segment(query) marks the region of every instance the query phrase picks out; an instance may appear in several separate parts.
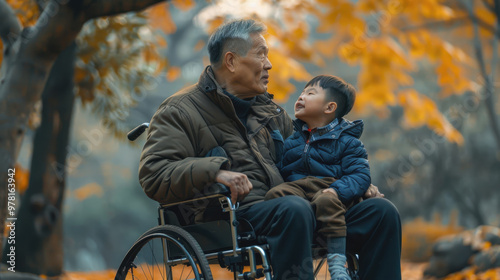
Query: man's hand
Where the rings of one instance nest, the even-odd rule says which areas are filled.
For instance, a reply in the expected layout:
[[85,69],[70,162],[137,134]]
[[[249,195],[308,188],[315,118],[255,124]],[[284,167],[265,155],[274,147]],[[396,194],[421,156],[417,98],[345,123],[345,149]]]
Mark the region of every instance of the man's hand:
[[375,185],[371,184],[365,193],[363,197],[363,199],[367,199],[371,198],[378,197],[382,198],[386,196],[378,191],[380,190]]
[[216,181],[225,185],[230,188],[231,194],[231,200],[234,205],[236,202],[241,201],[250,191],[253,187],[251,183],[245,174],[241,173],[224,170],[219,170],[216,176]]

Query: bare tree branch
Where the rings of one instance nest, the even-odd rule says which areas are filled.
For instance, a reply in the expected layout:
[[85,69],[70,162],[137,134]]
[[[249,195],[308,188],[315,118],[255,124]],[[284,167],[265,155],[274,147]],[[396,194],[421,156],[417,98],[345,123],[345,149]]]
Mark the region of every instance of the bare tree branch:
[[494,12],[496,16],[497,20],[497,24],[500,17],[500,0],[494,0]]
[[[495,82],[494,80],[495,78],[498,59],[498,44],[499,38],[495,37],[491,40],[493,40],[493,51],[491,65],[491,75],[492,83],[494,86]],[[500,0],[495,0],[496,21],[496,30],[500,32]]]
[[60,4],[60,0],[57,1],[53,0],[48,3],[36,24],[29,33],[25,35],[29,40],[28,52],[37,57],[43,57],[51,61],[55,59],[59,53],[71,44],[78,34],[86,21],[93,18],[104,16],[110,16],[126,12],[137,11],[144,9],[163,0],[135,0],[123,1],[119,0],[105,1],[96,0],[86,1],[69,1],[64,4]]
[[[466,19],[470,19],[478,24],[483,28],[493,33],[495,37],[500,38],[500,30],[497,29],[492,25],[479,18],[474,15],[468,15],[466,16],[458,17],[446,20],[432,21],[426,22],[419,25],[411,26],[404,26],[399,29],[402,31],[415,30],[420,29],[424,29],[439,26],[447,26],[451,24],[456,24],[463,25],[467,23]],[[459,27],[458,25],[453,27]]]
[[147,8],[153,5],[165,1],[163,0],[131,0],[127,1],[117,0],[105,1],[97,0],[93,0],[84,8],[86,11],[86,18],[89,19],[104,16],[110,16],[132,11],[139,11]]
[[[474,42],[475,52],[479,67],[480,72],[483,78],[485,83],[484,87],[485,91],[485,98],[484,100],[487,111],[487,114],[490,121],[490,125],[498,147],[500,150],[500,130],[494,106],[494,89],[492,79],[488,74],[484,57],[483,52],[481,40],[479,36],[479,31],[478,22],[474,20],[475,14],[474,16],[473,2],[462,0],[460,2],[467,11],[473,23],[474,27]],[[495,0],[495,4],[497,4],[498,0]],[[497,17],[497,21],[499,20]]]
[[489,4],[488,0],[484,0],[482,1],[485,7],[489,10],[493,12],[494,12],[494,7],[490,2]]
[[4,0],[0,0],[0,19],[2,19],[0,26],[0,37],[6,45],[10,43],[10,36],[14,35],[18,35],[21,31],[22,27],[16,16],[14,12],[8,4]]
[[[492,39],[493,41],[492,43],[493,47],[492,52],[491,71],[491,82],[493,86],[495,83],[494,79],[495,79],[497,65],[498,59],[498,43],[499,39],[497,37],[493,37]],[[500,18],[497,17],[496,27],[498,31],[499,29],[500,31]]]

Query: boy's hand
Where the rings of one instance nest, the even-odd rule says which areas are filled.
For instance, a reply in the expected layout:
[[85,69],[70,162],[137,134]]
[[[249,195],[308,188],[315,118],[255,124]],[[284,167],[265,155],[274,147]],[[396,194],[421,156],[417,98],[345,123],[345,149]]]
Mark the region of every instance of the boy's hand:
[[337,198],[338,196],[338,195],[336,191],[332,188],[331,187],[329,188],[324,189],[323,188],[322,193],[327,193],[325,192],[333,193]]
[[380,193],[379,189],[375,185],[371,184],[365,193],[363,197],[363,199],[367,199],[371,198],[378,197],[382,198],[386,196],[385,195],[381,193]]

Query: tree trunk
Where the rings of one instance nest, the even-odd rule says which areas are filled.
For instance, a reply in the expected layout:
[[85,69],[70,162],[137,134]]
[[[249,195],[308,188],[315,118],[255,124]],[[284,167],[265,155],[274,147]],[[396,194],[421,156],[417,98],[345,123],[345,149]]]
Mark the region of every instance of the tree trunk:
[[[23,272],[52,276],[61,274],[63,266],[62,231],[62,204],[65,187],[65,163],[69,138],[74,99],[73,89],[74,85],[73,81],[76,45],[72,44],[59,56],[52,68],[42,96],[42,121],[35,134],[29,186],[26,192],[23,196],[17,222],[16,232],[17,270]],[[7,249],[4,253],[4,259],[7,253]]]
[[[4,55],[0,72],[0,228],[0,232],[3,236],[5,222],[7,217],[6,207],[8,187],[6,188],[9,176],[8,171],[15,164],[28,121],[28,116],[33,110],[36,103],[40,98],[52,65],[61,52],[71,45],[87,20],[98,17],[114,15],[126,12],[142,10],[162,0],[112,0],[104,1],[100,0],[66,1],[55,0],[49,1],[35,26],[23,29],[12,10],[4,0],[0,0],[0,37],[4,45]],[[0,247],[3,245],[0,238]]]

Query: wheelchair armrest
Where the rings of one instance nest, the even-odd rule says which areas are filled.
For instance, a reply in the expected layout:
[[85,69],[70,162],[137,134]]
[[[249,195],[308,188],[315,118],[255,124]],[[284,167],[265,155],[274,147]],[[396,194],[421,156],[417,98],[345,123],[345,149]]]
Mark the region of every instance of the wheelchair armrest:
[[202,193],[203,195],[201,196],[211,196],[220,194],[221,195],[230,196],[230,189],[226,186],[220,183],[216,183],[204,188],[204,189]]
[[160,207],[164,208],[168,208],[174,206],[182,204],[187,204],[195,202],[201,200],[209,198],[212,198],[220,196],[225,196],[230,197],[230,191],[228,187],[220,183],[215,183],[211,185],[204,188],[203,191],[197,191],[193,197],[191,199],[183,201],[171,203],[161,204]]
[[[182,225],[182,226],[195,223],[195,217],[202,213],[204,214],[216,209],[216,213],[223,213],[217,198],[224,197],[230,197],[230,191],[228,187],[220,183],[216,183],[206,187],[201,191],[197,191],[191,199],[172,203],[160,204],[159,211],[159,224],[162,224],[162,215],[165,222],[168,224]],[[199,209],[203,208],[203,210]]]

